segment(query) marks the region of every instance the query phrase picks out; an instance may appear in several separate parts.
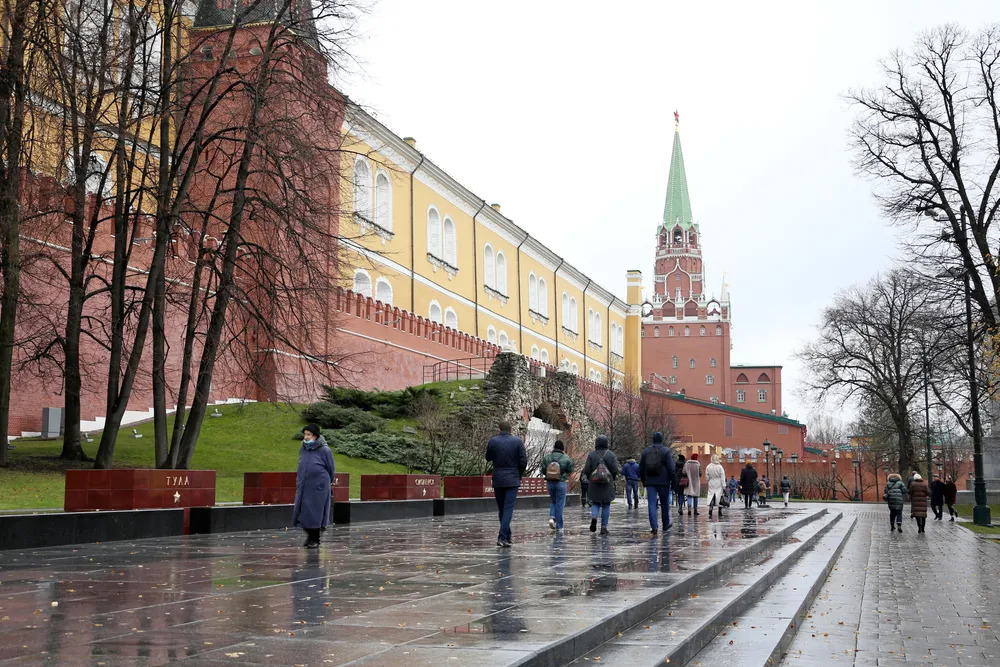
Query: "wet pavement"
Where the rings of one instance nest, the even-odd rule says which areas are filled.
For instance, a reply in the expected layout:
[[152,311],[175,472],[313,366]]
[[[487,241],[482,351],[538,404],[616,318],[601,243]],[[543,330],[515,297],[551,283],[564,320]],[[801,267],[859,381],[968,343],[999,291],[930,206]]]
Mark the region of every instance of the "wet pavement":
[[159,665],[177,661],[192,665],[251,664],[284,665],[509,665],[604,618],[639,603],[816,510],[816,506],[746,513],[735,510],[722,522],[684,517],[665,535],[650,537],[644,511],[627,513],[621,504],[612,511],[611,538],[602,538],[587,531],[588,519],[576,508],[568,510],[565,535],[555,535],[547,528],[547,511],[518,512],[514,518],[514,549],[497,549],[495,516],[479,515],[330,527],[319,550],[303,550],[301,532],[281,531],[211,535],[43,549],[30,552],[0,552],[0,664],[121,665]]
[[928,520],[926,533],[918,536],[915,523],[908,518],[909,506],[904,509],[903,533],[889,534],[888,511],[883,505],[840,505],[831,505],[859,519],[833,571],[814,602],[781,664],[785,667],[825,665],[854,665],[868,667],[900,664],[945,667],[975,666],[992,667],[1000,666],[1000,542],[982,538],[954,523]]

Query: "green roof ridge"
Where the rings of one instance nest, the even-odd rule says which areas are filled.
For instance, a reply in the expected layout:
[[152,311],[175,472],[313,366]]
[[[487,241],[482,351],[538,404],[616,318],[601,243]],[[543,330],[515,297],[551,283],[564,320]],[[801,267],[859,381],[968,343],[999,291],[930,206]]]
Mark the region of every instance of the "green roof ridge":
[[671,159],[670,163],[663,218],[663,225],[671,228],[678,223],[686,230],[694,224],[687,184],[683,155],[679,134],[679,129],[675,127]]

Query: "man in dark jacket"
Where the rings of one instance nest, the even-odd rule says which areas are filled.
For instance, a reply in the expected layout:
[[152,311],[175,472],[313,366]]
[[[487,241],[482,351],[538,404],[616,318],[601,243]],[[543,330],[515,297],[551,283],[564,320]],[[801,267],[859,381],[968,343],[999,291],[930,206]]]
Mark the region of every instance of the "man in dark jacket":
[[948,504],[950,517],[950,521],[954,522],[958,514],[954,507],[957,497],[957,488],[951,476],[948,476],[944,485],[943,493],[945,503]]
[[786,474],[780,482],[780,489],[784,499],[784,505],[787,509],[789,503],[789,499],[792,487],[791,482]]
[[[543,457],[539,469],[547,481],[547,487],[550,498],[550,510],[549,525],[552,530],[562,530],[564,526],[563,517],[567,491],[567,481],[574,468],[573,460],[565,454],[565,445],[560,439],[554,443],[553,451]],[[558,479],[550,479],[549,468],[551,464],[554,472],[558,468]]]
[[657,504],[658,498],[660,503],[664,532],[670,528],[669,510],[671,503],[670,495],[675,475],[675,467],[673,453],[663,445],[663,437],[661,433],[657,432],[652,435],[652,444],[643,451],[638,465],[639,477],[647,491],[648,514],[652,534],[656,535],[658,531],[657,510]]
[[746,509],[751,508],[753,499],[756,494],[757,481],[758,473],[753,467],[750,461],[748,461],[745,468],[741,471],[740,484],[741,490],[744,500]]
[[936,478],[930,483],[931,503],[932,510],[934,514],[935,520],[943,520],[944,491],[945,485],[941,478]]
[[628,508],[638,507],[638,491],[640,478],[639,471],[639,466],[632,457],[622,467],[622,473],[625,479],[626,485],[626,496]]
[[504,420],[499,423],[500,433],[489,440],[485,456],[486,461],[493,464],[492,482],[500,520],[500,528],[496,546],[505,547],[512,547],[511,523],[520,480],[527,468],[527,455],[522,439],[511,434],[512,427],[510,421]]
[[[601,535],[608,536],[610,534],[607,528],[610,516],[610,507],[615,497],[615,481],[620,473],[620,466],[613,452],[609,451],[609,439],[603,435],[596,437],[595,448],[587,457],[582,473],[590,482],[588,489],[591,504],[591,521],[590,532],[596,532],[599,517],[601,524]],[[603,481],[597,480],[595,474],[602,464],[607,471],[607,479]]]

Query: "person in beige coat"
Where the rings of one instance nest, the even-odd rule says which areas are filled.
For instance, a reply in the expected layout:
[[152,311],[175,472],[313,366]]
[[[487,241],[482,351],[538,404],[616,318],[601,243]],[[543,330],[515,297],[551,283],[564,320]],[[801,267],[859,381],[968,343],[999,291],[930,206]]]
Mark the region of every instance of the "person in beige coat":
[[688,515],[692,515],[692,504],[693,506],[693,514],[698,516],[698,500],[701,492],[700,488],[701,466],[698,460],[698,454],[694,452],[684,465],[684,471],[688,479],[688,484],[683,491],[689,500],[688,511]]
[[707,492],[707,499],[709,507],[709,516],[711,520],[713,512],[715,506],[718,505],[719,517],[721,520],[723,516],[723,510],[722,503],[727,494],[726,487],[726,474],[718,454],[713,454],[711,458],[711,463],[706,467],[705,474],[708,489]]

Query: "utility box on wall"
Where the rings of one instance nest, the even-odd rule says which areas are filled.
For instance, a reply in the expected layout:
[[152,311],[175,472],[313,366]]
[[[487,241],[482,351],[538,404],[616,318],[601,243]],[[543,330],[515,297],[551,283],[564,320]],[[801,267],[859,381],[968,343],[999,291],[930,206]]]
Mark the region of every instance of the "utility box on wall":
[[42,417],[41,438],[56,438],[60,437],[62,430],[62,424],[64,408],[42,408]]

